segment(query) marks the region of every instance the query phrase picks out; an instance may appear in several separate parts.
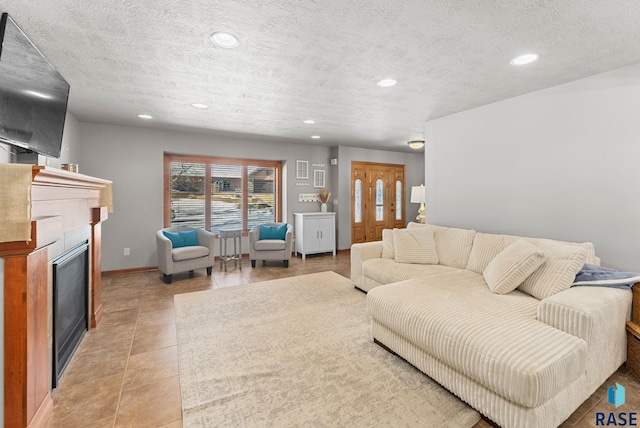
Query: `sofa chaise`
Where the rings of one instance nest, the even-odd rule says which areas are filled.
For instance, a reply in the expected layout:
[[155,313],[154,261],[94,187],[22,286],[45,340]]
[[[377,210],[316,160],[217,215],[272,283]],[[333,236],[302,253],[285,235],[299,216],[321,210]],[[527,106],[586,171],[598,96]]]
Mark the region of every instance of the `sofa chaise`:
[[585,263],[599,264],[592,243],[573,243],[553,240],[481,233],[471,230],[410,223],[406,229],[384,230],[383,241],[353,245],[351,249],[351,278],[355,287],[367,292],[367,309],[371,317],[373,337],[375,341],[403,358],[499,425],[506,427],[550,427],[559,425],[579,407],[626,359],[625,325],[630,309],[632,296],[629,290],[600,287],[571,287],[575,276]]

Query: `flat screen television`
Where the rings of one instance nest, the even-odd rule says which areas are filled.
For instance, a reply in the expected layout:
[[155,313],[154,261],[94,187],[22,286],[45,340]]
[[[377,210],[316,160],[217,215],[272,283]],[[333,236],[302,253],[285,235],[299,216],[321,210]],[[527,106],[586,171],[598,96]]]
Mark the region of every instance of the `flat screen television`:
[[65,119],[69,93],[69,85],[40,52],[7,13],[3,13],[0,22],[0,141],[45,155],[58,158],[60,156]]

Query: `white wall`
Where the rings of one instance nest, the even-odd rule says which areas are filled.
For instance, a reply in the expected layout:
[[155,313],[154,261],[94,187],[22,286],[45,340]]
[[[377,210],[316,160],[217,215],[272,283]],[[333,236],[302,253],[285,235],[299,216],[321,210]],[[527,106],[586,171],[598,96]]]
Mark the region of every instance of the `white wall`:
[[79,164],[82,144],[79,135],[79,121],[71,114],[67,113],[66,116],[61,149],[60,159],[50,158],[48,165],[59,168],[61,164],[68,163],[72,163]]
[[554,238],[573,241],[592,241],[604,265],[627,270],[640,271],[640,151],[640,64],[430,121],[426,126],[425,172],[427,191],[427,221],[437,224],[474,228],[479,231]]
[[[407,164],[407,186],[423,183],[424,159],[419,153],[403,153],[342,147],[336,148],[284,142],[265,141],[258,138],[214,135],[207,135],[80,122],[78,135],[82,145],[80,168],[82,173],[114,181],[114,211],[103,225],[102,269],[106,271],[150,266],[157,266],[155,232],[163,226],[163,152],[182,154],[253,159],[280,160],[284,162],[283,184],[284,188],[286,221],[293,224],[293,213],[319,211],[319,203],[298,203],[298,193],[317,193],[318,189],[312,187],[313,169],[326,169],[326,187],[332,194],[332,202],[339,198],[339,205],[329,204],[329,209],[338,212],[342,223],[338,228],[339,232],[338,249],[350,248],[350,161],[355,160]],[[309,161],[310,180],[298,180],[295,173],[296,159]],[[339,157],[339,167],[332,167],[329,160],[333,157]],[[131,249],[131,256],[123,256],[124,247]],[[339,179],[340,188],[347,186],[341,193],[335,179]],[[248,253],[248,247],[245,239],[243,250]],[[341,168],[338,176],[336,168]]]
[[[95,124],[81,122],[79,135],[82,143],[81,172],[113,181],[114,211],[103,225],[102,269],[106,271],[149,266],[157,266],[155,232],[163,226],[163,152],[180,154],[283,161],[285,170],[283,176],[284,193],[287,198],[283,220],[293,223],[293,211],[319,211],[319,203],[297,203],[297,193],[318,193],[312,186],[312,180],[295,180],[295,160],[307,160],[312,175],[312,163],[325,164],[327,188],[331,188],[331,178],[328,170],[330,148],[319,146],[273,142],[256,139],[211,135],[205,135],[130,127]],[[131,249],[131,256],[123,256],[124,247]],[[248,252],[246,239],[243,243],[243,251]],[[296,183],[305,184],[299,187]]]
[[13,150],[11,146],[7,144],[0,143],[0,163],[10,163],[12,157],[11,153]]

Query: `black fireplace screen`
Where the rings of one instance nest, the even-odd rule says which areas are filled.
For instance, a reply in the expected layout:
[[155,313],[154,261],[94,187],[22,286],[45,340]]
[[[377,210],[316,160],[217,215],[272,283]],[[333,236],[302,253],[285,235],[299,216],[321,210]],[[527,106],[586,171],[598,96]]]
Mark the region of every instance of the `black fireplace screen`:
[[88,255],[88,243],[85,242],[68,251],[53,261],[53,368],[52,385],[54,389],[59,379],[88,328],[88,268],[89,264]]

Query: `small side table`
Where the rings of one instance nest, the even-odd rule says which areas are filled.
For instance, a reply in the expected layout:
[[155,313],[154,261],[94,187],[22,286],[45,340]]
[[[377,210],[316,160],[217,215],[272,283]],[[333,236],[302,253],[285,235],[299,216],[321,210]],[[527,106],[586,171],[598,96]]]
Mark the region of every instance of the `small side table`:
[[[229,261],[233,261],[235,266],[239,265],[240,271],[242,268],[242,233],[241,229],[222,229],[219,231],[220,247],[220,269],[224,269],[225,273],[227,270],[227,264]],[[227,243],[228,239],[233,239],[233,254],[228,256],[227,247]]]

